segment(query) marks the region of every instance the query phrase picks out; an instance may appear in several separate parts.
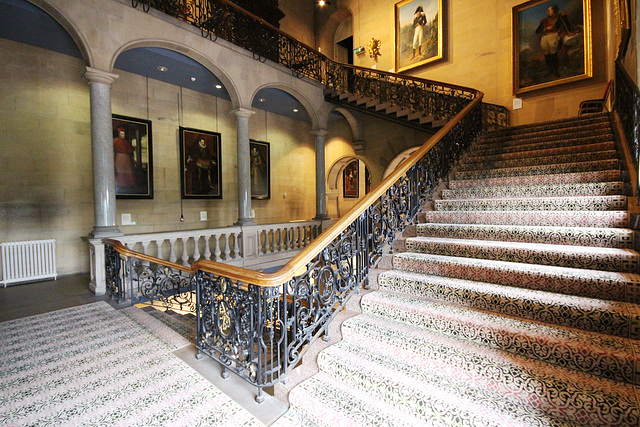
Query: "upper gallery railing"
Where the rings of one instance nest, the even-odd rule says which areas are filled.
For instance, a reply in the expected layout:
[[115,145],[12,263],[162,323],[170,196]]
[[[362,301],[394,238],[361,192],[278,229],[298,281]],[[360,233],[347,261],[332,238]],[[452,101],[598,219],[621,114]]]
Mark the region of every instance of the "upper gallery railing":
[[[318,336],[328,333],[329,323],[354,292],[367,283],[369,273],[377,264],[399,234],[414,220],[424,201],[429,197],[457,160],[482,129],[483,121],[482,93],[472,89],[335,63],[314,50],[287,36],[258,18],[242,14],[234,5],[224,0],[165,1],[151,0],[133,0],[133,5],[151,6],[198,26],[206,37],[222,37],[252,51],[257,59],[267,58],[289,67],[294,73],[320,81],[328,87],[407,106],[449,120],[429,140],[349,211],[277,272],[268,274],[211,261],[199,260],[191,266],[196,275],[197,302],[197,347],[200,355],[206,354],[220,362],[226,371],[231,370],[258,388],[257,401],[263,400],[262,389],[283,381],[299,362],[304,352]],[[500,121],[501,114],[494,111],[493,115]]]
[[[637,86],[619,61],[616,61],[616,68],[614,108],[618,115],[635,168],[636,176],[640,176],[640,92]],[[635,196],[640,198],[640,183],[635,183],[638,184]]]
[[201,29],[203,36],[215,40],[219,37],[252,52],[255,58],[261,61],[268,59],[289,68],[297,76],[310,78],[336,90],[348,92],[363,97],[372,97],[381,101],[422,112],[436,120],[450,119],[468,103],[476,95],[473,90],[459,86],[334,62],[314,49],[287,35],[260,18],[245,11],[233,3],[226,0],[132,0],[133,7],[141,6],[145,11],[154,8],[191,24]]

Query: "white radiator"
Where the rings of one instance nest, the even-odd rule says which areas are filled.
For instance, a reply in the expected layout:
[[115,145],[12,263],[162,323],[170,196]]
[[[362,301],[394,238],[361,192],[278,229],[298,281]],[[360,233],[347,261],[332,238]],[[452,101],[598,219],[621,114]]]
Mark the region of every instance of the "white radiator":
[[56,279],[57,275],[56,262],[56,247],[54,238],[47,240],[42,240],[0,243],[2,263],[2,280],[0,282],[5,288],[7,284],[32,281],[51,278]]

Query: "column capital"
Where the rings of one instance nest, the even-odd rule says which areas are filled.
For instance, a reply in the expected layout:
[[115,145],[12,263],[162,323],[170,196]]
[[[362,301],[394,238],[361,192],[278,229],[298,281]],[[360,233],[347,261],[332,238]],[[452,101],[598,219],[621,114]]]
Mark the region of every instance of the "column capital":
[[250,117],[256,113],[255,111],[248,109],[240,107],[231,111],[230,113],[237,117],[249,118]]
[[96,83],[101,83],[105,84],[112,85],[119,76],[115,74],[106,72],[104,71],[89,67],[86,67],[85,73],[83,75],[84,78],[89,81],[89,84]]
[[329,132],[327,130],[323,129],[316,129],[309,132],[314,136],[319,136],[323,137],[327,135],[328,135]]

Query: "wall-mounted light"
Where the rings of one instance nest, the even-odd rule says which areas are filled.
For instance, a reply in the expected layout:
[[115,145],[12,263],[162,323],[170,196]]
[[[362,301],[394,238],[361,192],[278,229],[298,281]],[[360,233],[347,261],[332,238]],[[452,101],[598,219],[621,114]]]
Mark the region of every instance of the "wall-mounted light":
[[215,86],[216,89],[221,89],[222,87],[222,86],[218,84],[216,85]]
[[161,66],[163,65],[159,66],[158,65],[157,69],[162,72],[164,72],[168,71],[168,68],[165,66]]
[[321,6],[330,5],[330,2],[328,1],[322,0],[318,0],[317,3],[317,5],[323,7]]
[[299,110],[296,108],[294,108],[293,111],[295,113],[297,113]]

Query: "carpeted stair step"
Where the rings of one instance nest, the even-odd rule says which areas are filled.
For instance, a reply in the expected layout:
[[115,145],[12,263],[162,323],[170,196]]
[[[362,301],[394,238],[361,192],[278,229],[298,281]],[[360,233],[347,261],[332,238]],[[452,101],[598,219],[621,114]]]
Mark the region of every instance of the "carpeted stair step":
[[610,120],[606,117],[591,117],[587,118],[575,118],[553,122],[547,122],[530,125],[515,126],[496,130],[487,133],[480,139],[480,143],[501,142],[507,140],[519,140],[531,138],[543,138],[552,136],[558,134],[572,134],[576,132],[585,131],[595,134],[605,133],[611,131],[611,125]]
[[444,211],[523,211],[550,211],[562,210],[567,211],[607,211],[605,210],[617,211],[626,209],[627,205],[627,201],[626,196],[613,195],[615,196],[599,196],[593,197],[589,196],[575,197],[518,198],[474,199],[446,200],[434,200],[435,210]]
[[560,163],[551,165],[529,166],[495,169],[482,169],[466,171],[460,171],[452,173],[456,180],[496,178],[518,176],[565,174],[571,173],[586,172],[601,170],[614,170],[618,168],[618,159],[608,159],[606,160],[601,160],[572,163]]
[[413,296],[379,291],[364,295],[361,302],[363,313],[384,317],[447,335],[543,362],[625,383],[640,385],[640,375],[635,371],[640,365],[640,353],[635,352],[640,349],[640,342],[633,340],[520,319],[513,317],[440,303]]
[[597,227],[601,228],[605,227],[624,228],[629,227],[629,213],[625,211],[421,211],[418,216],[420,222],[456,224],[516,225],[537,226]]
[[638,400],[640,389],[629,384],[621,383],[510,354],[466,341],[459,340],[427,330],[383,318],[363,314],[343,322],[342,333],[345,341],[365,347],[396,359],[396,364],[413,363],[430,372],[435,372],[452,383],[463,382],[463,394],[467,388],[490,390],[500,395],[511,403],[510,407],[530,408],[538,414],[538,420],[527,419],[530,425],[567,425],[600,427],[605,425],[636,426],[640,421],[640,410]]
[[623,182],[601,182],[597,183],[568,184],[546,185],[526,185],[518,186],[478,187],[450,190],[444,189],[441,193],[441,199],[465,199],[488,198],[500,198],[511,197],[515,198],[538,197],[569,197],[592,196],[620,195],[624,193],[624,186]]
[[478,259],[406,252],[393,255],[393,268],[399,270],[496,284],[594,298],[635,303],[640,303],[640,276],[636,274],[561,267]]
[[636,251],[629,249],[607,248],[530,243],[497,241],[428,237],[414,237],[405,239],[405,250],[410,252],[502,261],[583,269],[637,273],[639,264],[639,255]]
[[623,302],[611,301],[499,285],[488,283],[437,276],[392,270],[382,272],[377,277],[378,288],[382,291],[389,291],[428,299],[433,301],[502,314],[540,322],[636,340],[640,339],[640,305]]
[[410,363],[398,364],[395,359],[360,345],[343,341],[320,352],[318,362],[321,371],[334,378],[340,378],[346,385],[394,407],[397,412],[411,414],[425,425],[446,421],[450,425],[455,425],[457,420],[465,420],[469,425],[496,426],[530,426],[526,419],[535,417],[530,408],[516,407],[494,391],[465,387],[465,384],[452,378],[442,377],[437,371],[423,370],[421,366]]
[[494,154],[506,153],[514,151],[522,151],[544,149],[552,149],[562,147],[576,146],[608,142],[613,141],[613,136],[610,128],[607,132],[597,133],[581,131],[576,131],[575,133],[563,132],[555,132],[551,135],[546,135],[535,134],[522,138],[513,138],[509,137],[492,140],[478,140],[469,148],[469,155]]
[[303,414],[305,420],[309,420],[313,425],[321,427],[350,426],[396,426],[400,427],[409,426],[425,426],[424,421],[399,412],[394,406],[386,405],[365,392],[361,392],[350,387],[324,373],[320,372],[298,385],[290,392],[289,399],[290,405],[298,412]]
[[531,186],[540,185],[562,185],[607,182],[616,182],[621,180],[621,174],[619,170],[615,169],[580,172],[577,173],[555,174],[525,175],[493,178],[488,177],[477,179],[467,179],[461,180],[453,179],[448,182],[449,189],[456,189],[482,187],[517,186],[523,186],[527,185]]
[[539,226],[501,225],[467,224],[448,224],[425,223],[416,225],[417,236],[464,239],[468,239],[530,243],[541,243],[559,245],[588,246],[595,246],[605,248],[633,248],[634,234],[633,230],[617,228],[563,227]]
[[480,168],[486,168],[495,169],[525,166],[530,166],[545,165],[559,163],[572,163],[598,160],[611,159],[616,157],[616,151],[613,149],[606,149],[594,151],[580,152],[573,152],[573,146],[565,149],[567,153],[550,154],[546,152],[542,155],[533,156],[526,152],[525,153],[519,152],[500,155],[493,155],[470,157],[464,157],[456,170],[472,170]]
[[554,154],[567,154],[573,152],[591,152],[614,149],[613,135],[609,134],[586,134],[559,134],[552,138],[538,138],[519,141],[504,141],[488,144],[476,143],[471,146],[467,153],[467,157],[473,158],[478,157],[513,158],[524,157],[529,153],[531,157],[548,156]]

